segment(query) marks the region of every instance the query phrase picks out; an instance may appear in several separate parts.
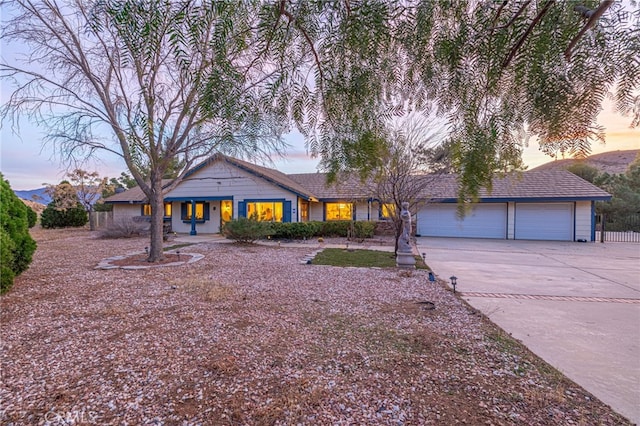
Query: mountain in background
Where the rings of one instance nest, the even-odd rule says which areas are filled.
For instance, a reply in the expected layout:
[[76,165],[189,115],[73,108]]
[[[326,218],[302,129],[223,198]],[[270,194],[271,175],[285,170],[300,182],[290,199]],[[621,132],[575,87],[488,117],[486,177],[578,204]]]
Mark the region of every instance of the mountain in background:
[[580,160],[574,159],[568,159],[554,160],[529,170],[543,171],[541,170],[563,170],[575,163],[583,162],[598,169],[601,173],[605,172],[609,174],[620,174],[625,173],[628,167],[636,158],[640,153],[640,149],[634,150],[624,150],[612,151],[596,154]]
[[15,190],[14,193],[20,198],[24,200],[33,201],[42,204],[47,205],[51,201],[51,197],[46,193],[45,187],[37,189],[29,190]]

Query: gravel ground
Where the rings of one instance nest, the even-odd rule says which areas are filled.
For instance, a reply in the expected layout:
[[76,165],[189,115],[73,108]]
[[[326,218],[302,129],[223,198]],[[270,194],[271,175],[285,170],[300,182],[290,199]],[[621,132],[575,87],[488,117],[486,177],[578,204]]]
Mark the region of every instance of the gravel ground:
[[190,265],[134,270],[94,270],[102,258],[139,251],[147,245],[146,239],[102,240],[86,230],[31,231],[39,246],[30,269],[17,279],[14,288],[1,298],[1,350],[0,423],[5,425],[60,424],[135,425],[331,425],[370,424],[419,425],[428,424],[609,425],[628,424],[625,419],[540,360],[441,285],[428,283],[426,272],[302,265],[300,261],[311,248],[204,243],[180,249],[205,255],[204,259]]

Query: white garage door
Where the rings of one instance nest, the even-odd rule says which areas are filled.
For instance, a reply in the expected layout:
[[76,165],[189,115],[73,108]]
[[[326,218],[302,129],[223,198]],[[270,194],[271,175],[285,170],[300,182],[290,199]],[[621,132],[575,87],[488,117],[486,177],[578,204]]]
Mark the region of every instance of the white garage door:
[[464,218],[457,217],[457,204],[429,204],[419,211],[417,218],[417,233],[422,236],[452,237],[485,238],[505,239],[507,226],[507,205],[503,203],[494,203],[490,204],[474,204]]
[[515,239],[546,240],[551,240],[572,241],[574,224],[573,217],[574,206],[573,203],[517,203],[515,207]]

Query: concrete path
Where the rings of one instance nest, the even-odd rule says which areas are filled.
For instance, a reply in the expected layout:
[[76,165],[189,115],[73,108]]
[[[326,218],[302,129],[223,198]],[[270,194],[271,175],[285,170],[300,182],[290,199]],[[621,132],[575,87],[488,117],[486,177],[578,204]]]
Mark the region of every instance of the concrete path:
[[426,255],[426,262],[440,278],[448,281],[451,274],[458,277],[457,290],[471,305],[480,310],[494,322],[560,371],[633,422],[640,424],[640,244],[624,243],[586,243],[437,238],[419,237],[418,250]]

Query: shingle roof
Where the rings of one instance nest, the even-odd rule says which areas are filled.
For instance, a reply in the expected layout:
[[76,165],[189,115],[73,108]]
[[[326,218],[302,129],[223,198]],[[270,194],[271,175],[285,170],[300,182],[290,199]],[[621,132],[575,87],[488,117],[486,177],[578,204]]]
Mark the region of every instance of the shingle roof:
[[[514,173],[502,178],[498,177],[494,178],[491,192],[485,189],[480,189],[479,198],[484,201],[513,200],[607,200],[611,198],[610,194],[566,170],[550,170]],[[286,174],[279,171],[220,154],[216,154],[189,171],[187,176],[216,161],[226,161],[310,200],[344,200],[367,199],[373,196],[365,183],[356,177],[340,178],[336,185],[326,185],[326,173]],[[457,175],[452,174],[416,176],[416,179],[430,179],[421,196],[433,200],[456,200],[458,191]],[[144,202],[146,198],[140,188],[136,187],[125,192],[111,196],[104,201],[109,203]]]
[[574,174],[565,170],[556,171],[532,171],[511,175],[501,179],[494,179],[491,193],[484,191],[480,196],[487,199],[496,198],[536,198],[549,199],[553,198],[574,199],[610,199],[611,195],[605,191]]
[[305,174],[290,174],[286,176],[295,181],[301,186],[307,188],[315,194],[316,194],[318,199],[359,199],[371,197],[370,191],[367,190],[367,185],[358,178],[350,176],[351,177],[341,178],[335,184],[327,185],[327,173],[309,173]]
[[[497,177],[493,179],[491,192],[483,187],[479,192],[479,199],[487,201],[501,199],[571,199],[575,200],[586,199],[603,200],[612,197],[607,192],[571,173],[565,170],[556,170],[554,171],[533,171],[517,173],[513,173],[504,177]],[[425,198],[437,200],[449,200],[456,199],[458,191],[457,175],[453,174],[435,176],[422,177],[434,180],[424,188],[425,189],[421,195]]]
[[[115,194],[111,196],[104,199],[104,202],[109,203],[144,203],[148,201],[147,197],[139,186],[137,186],[123,192]],[[172,179],[163,179],[162,184],[163,188],[168,185],[172,182]]]

